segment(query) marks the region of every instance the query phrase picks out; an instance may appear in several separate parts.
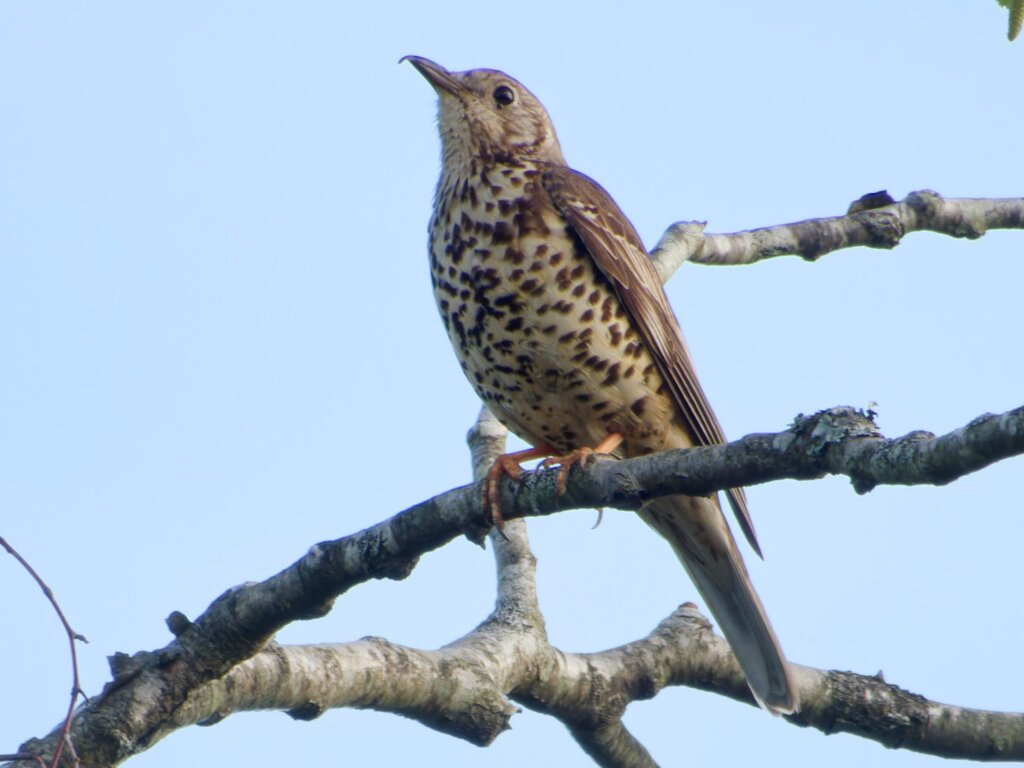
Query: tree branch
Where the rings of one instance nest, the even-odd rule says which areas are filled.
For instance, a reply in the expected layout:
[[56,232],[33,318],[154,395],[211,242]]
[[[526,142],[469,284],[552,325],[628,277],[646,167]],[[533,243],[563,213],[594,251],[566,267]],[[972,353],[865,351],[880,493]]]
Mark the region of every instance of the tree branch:
[[846,406],[797,417],[790,429],[782,433],[754,434],[728,444],[664,452],[630,460],[593,462],[583,473],[574,468],[565,495],[556,495],[552,472],[527,473],[522,484],[503,485],[502,508],[506,517],[537,516],[572,508],[605,507],[635,510],[651,499],[676,493],[700,495],[730,488],[784,479],[811,480],[830,474],[849,476],[856,492],[864,493],[879,485],[944,485],[995,462],[1024,453],[1024,407],[998,415],[985,414],[940,438],[921,430],[896,439],[884,439],[868,415]]
[[854,246],[891,249],[897,245],[905,234],[916,231],[930,231],[955,237],[977,239],[992,229],[1024,229],[1024,198],[994,199],[945,199],[937,193],[925,190],[911,193],[903,201],[895,202],[886,192],[872,193],[853,203],[845,216],[815,219],[730,234],[704,234],[704,222],[677,222],[669,227],[650,255],[664,283],[685,260],[710,265],[743,265],[783,255],[797,255],[812,262],[828,253]]
[[[478,484],[444,493],[354,535],[316,545],[300,561],[262,583],[242,586],[220,596],[194,624],[177,612],[167,620],[177,639],[161,650],[113,659],[114,679],[101,694],[76,712],[71,736],[84,763],[95,766],[114,765],[147,748],[175,728],[191,722],[210,722],[240,709],[276,708],[307,719],[332,706],[366,706],[400,713],[477,744],[487,743],[504,729],[514,709],[506,697],[561,719],[600,766],[650,766],[651,758],[620,724],[628,702],[653,696],[665,685],[693,685],[751,703],[750,695],[725,641],[712,634],[707,620],[685,604],[644,639],[598,654],[567,654],[549,646],[536,598],[533,561],[524,527],[510,520],[504,538],[491,536],[498,552],[499,592],[495,612],[472,633],[438,651],[417,651],[374,638],[346,645],[285,648],[269,643],[274,632],[292,620],[319,617],[347,588],[371,578],[404,578],[422,555],[463,533],[478,541],[485,528]],[[632,509],[651,497],[671,493],[698,493],[781,478],[807,479],[829,473],[849,475],[860,493],[880,483],[945,483],[994,461],[1024,452],[1024,407],[998,416],[984,416],[940,439],[920,431],[896,440],[883,439],[870,419],[852,409],[839,408],[800,418],[785,433],[749,436],[728,445],[672,452],[626,461],[601,461],[573,474],[565,497],[556,496],[552,472],[533,473],[525,484],[505,483],[502,506],[509,517],[547,514],[570,507],[606,505]],[[846,730],[887,744],[934,754],[981,759],[1024,759],[1024,716],[983,712],[936,704],[869,677],[797,667],[796,682],[804,708],[792,721],[828,732]],[[485,423],[476,429],[482,442],[500,451],[501,429]],[[44,740],[26,743],[21,752],[52,755],[56,733]],[[477,467],[489,464],[485,450],[474,457]]]
[[[712,633],[709,622],[690,604],[683,604],[645,638],[599,653],[566,653],[550,646],[528,627],[496,629],[487,622],[460,640],[437,651],[416,650],[373,637],[349,644],[283,647],[273,644],[220,679],[204,685],[155,732],[151,743],[174,729],[196,723],[211,724],[234,712],[270,709],[284,710],[297,719],[308,720],[333,707],[350,706],[397,713],[478,745],[487,745],[505,730],[514,711],[505,694],[534,710],[560,718],[599,766],[622,768],[657,765],[648,753],[622,725],[621,717],[630,702],[652,698],[665,686],[685,685],[713,691],[755,706],[726,641]],[[939,756],[1003,761],[1024,759],[1024,715],[967,709],[928,701],[872,676],[794,666],[794,678],[803,704],[801,712],[787,720],[828,733],[846,732],[896,747]]]

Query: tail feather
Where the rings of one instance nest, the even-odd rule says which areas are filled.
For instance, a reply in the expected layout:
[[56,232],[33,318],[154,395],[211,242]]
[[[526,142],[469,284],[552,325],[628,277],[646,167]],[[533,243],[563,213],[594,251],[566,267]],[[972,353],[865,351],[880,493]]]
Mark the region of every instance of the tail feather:
[[638,514],[652,527],[668,540],[700,592],[730,645],[755,698],[762,707],[774,713],[792,713],[798,710],[799,704],[783,652],[756,593],[716,497],[673,496],[656,500],[645,506]]

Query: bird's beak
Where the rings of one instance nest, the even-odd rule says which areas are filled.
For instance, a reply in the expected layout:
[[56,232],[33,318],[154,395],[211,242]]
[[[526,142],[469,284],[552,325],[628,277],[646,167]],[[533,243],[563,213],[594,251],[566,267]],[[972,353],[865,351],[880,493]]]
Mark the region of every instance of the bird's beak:
[[406,55],[399,62],[409,61],[427,80],[439,94],[444,93],[459,96],[465,93],[466,88],[452,73],[440,65],[426,58],[412,55]]

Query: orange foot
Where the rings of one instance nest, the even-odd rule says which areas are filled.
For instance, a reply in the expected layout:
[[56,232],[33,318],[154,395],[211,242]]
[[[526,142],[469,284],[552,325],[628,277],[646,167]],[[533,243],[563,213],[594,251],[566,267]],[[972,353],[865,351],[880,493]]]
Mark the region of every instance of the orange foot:
[[558,465],[559,471],[556,480],[556,491],[558,495],[563,495],[566,490],[569,474],[574,465],[585,466],[592,455],[613,452],[623,441],[623,435],[619,433],[612,433],[607,436],[597,445],[593,447],[583,447],[575,450],[563,456],[552,456],[546,459],[541,466],[545,468]]
[[503,475],[521,483],[522,468],[519,463],[551,455],[554,450],[549,446],[543,445],[538,447],[512,453],[499,455],[485,477],[482,492],[482,501],[485,509],[489,510],[494,524],[504,538],[504,521],[500,508],[500,483]]

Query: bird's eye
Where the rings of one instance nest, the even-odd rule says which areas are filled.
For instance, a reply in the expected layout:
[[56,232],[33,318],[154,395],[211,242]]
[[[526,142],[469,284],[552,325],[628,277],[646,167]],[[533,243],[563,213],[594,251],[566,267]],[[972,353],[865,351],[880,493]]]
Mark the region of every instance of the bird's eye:
[[494,89],[492,96],[495,102],[500,108],[511,104],[515,101],[516,95],[514,90],[509,85],[501,85]]

